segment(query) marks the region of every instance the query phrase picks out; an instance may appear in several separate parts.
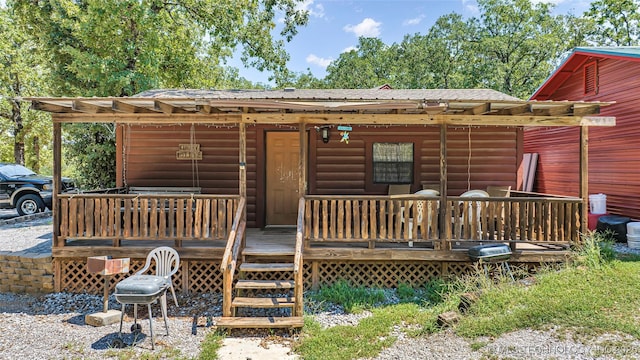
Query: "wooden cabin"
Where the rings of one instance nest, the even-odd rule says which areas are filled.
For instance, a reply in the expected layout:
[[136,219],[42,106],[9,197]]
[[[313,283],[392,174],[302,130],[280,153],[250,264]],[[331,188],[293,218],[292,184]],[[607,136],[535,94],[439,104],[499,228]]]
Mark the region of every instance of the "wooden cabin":
[[[588,130],[589,141],[588,190],[590,194],[604,193],[607,197],[607,209],[609,213],[640,219],[640,164],[640,116],[636,107],[640,99],[640,47],[581,47],[574,50],[532,96],[531,100],[580,101],[616,101],[612,106],[602,109],[602,115],[616,116],[616,127],[597,127]],[[524,151],[539,154],[535,186],[537,192],[579,196],[579,176],[576,170],[579,165],[578,141],[581,130],[571,127],[541,127],[528,129],[524,133]]]
[[[101,281],[86,271],[86,257],[100,255],[132,258],[132,270],[138,269],[149,250],[163,243],[178,249],[183,263],[173,286],[187,292],[223,291],[225,318],[230,319],[237,307],[291,307],[295,326],[301,326],[302,290],[343,279],[359,285],[393,287],[401,283],[419,286],[436,277],[461,274],[473,267],[466,249],[475,244],[501,242],[509,244],[513,252],[511,262],[525,265],[566,260],[568,246],[578,241],[586,222],[586,186],[572,197],[519,192],[524,127],[573,126],[585,135],[588,126],[611,125],[616,119],[596,115],[606,103],[525,101],[491,90],[476,89],[460,90],[308,90],[286,89],[269,91],[156,90],[127,98],[31,98],[33,108],[52,113],[54,128],[54,185],[59,189],[61,162],[61,132],[63,123],[111,122],[116,128],[118,193],[55,194],[53,255],[55,264],[55,288],[59,291],[99,291]],[[238,290],[293,289],[293,298],[251,299],[233,294]],[[576,140],[575,151],[582,165],[587,165],[586,135]],[[278,326],[271,323],[235,319],[236,326]],[[484,190],[496,188],[503,190],[486,197]]]

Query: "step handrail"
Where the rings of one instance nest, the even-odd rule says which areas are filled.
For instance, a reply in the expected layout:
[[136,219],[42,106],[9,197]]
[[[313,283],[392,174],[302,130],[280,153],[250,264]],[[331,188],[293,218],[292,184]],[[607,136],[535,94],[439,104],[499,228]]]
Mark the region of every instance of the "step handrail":
[[225,249],[221,264],[221,270],[223,273],[223,316],[231,316],[232,292],[232,287],[238,256],[244,243],[246,225],[245,212],[246,200],[242,196],[235,214],[233,223]]
[[303,316],[303,248],[305,223],[304,219],[305,213],[305,207],[306,201],[304,197],[301,197],[299,201],[297,224],[296,239],[294,258],[294,290],[295,306],[293,310],[295,316]]

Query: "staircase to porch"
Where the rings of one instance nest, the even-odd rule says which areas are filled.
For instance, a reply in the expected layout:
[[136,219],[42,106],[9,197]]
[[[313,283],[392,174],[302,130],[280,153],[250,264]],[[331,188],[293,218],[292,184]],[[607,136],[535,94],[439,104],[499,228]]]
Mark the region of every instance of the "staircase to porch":
[[[217,327],[228,328],[299,328],[303,326],[303,287],[302,264],[302,222],[299,220],[295,235],[291,231],[273,234],[268,236],[277,237],[279,241],[270,242],[267,236],[250,246],[244,247],[244,239],[245,221],[239,221],[237,229],[232,230],[233,240],[230,236],[222,263],[223,279],[223,316],[217,320]],[[290,241],[282,241],[283,237],[289,237]],[[304,202],[302,202],[302,213],[304,213]],[[237,270],[237,279],[234,278]]]
[[230,328],[294,328],[303,326],[303,319],[302,314],[296,314],[295,286],[294,273],[294,250],[274,252],[255,251],[248,248],[243,251],[243,262],[238,268],[238,279],[233,288],[233,299],[231,303],[232,316],[221,318],[218,322],[218,326]]

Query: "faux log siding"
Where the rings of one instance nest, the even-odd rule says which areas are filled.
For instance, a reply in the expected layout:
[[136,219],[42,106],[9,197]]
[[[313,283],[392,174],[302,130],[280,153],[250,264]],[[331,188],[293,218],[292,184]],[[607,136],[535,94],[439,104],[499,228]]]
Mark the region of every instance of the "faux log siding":
[[[358,195],[387,194],[387,184],[373,184],[371,170],[371,147],[374,142],[413,142],[415,167],[413,191],[420,190],[422,181],[438,183],[440,175],[439,162],[439,147],[440,131],[439,127],[401,127],[379,128],[354,127],[349,144],[342,143],[334,130],[329,144],[323,144],[319,136],[311,136],[312,156],[315,152],[315,158],[310,159],[310,174],[309,193],[319,195]],[[490,185],[510,185],[515,186],[517,173],[517,145],[515,128],[489,127],[471,128],[471,173],[470,182],[468,187],[469,129],[465,128],[449,128],[448,133],[448,171],[449,195],[458,195],[469,189],[483,189]]]
[[[625,215],[636,219],[640,218],[640,151],[640,112],[637,105],[640,100],[640,62],[609,59],[600,59],[598,63],[599,71],[599,92],[595,95],[584,97],[583,92],[583,71],[580,67],[549,99],[554,100],[615,101],[614,105],[602,109],[602,116],[615,116],[617,125],[613,127],[594,127],[589,129],[589,193],[605,193],[607,197],[607,209],[609,213]],[[554,144],[567,143],[579,144],[579,132],[555,129],[541,131],[525,131],[525,151],[541,153],[537,177],[546,179],[537,183],[536,190],[542,192],[571,195],[577,195],[578,183],[578,155],[573,156],[565,152],[553,152],[553,157],[542,157]],[[573,174],[570,181],[560,182],[547,180],[565,178],[568,173]]]
[[[198,186],[194,179],[198,179],[203,194],[238,194],[239,190],[238,148],[239,144],[239,131],[237,127],[229,128],[220,128],[195,125],[195,143],[200,144],[204,160],[198,161],[197,172],[192,170],[192,161],[175,159],[179,144],[188,144],[190,140],[190,125],[174,126],[138,126],[124,127],[124,145],[127,150],[124,169],[127,186],[168,186],[185,187]],[[247,226],[255,226],[256,212],[256,127],[249,126],[247,130]]]

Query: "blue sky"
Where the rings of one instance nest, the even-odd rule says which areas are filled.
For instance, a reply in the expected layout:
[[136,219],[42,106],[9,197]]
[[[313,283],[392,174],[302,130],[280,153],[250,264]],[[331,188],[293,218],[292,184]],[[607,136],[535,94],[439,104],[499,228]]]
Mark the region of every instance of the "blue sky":
[[[308,67],[316,77],[323,78],[326,73],[325,69],[331,60],[337,59],[342,52],[352,49],[358,44],[358,36],[377,37],[387,44],[399,43],[406,34],[426,33],[438,17],[453,12],[461,14],[466,18],[479,15],[476,0],[311,0],[306,0],[299,6],[309,11],[309,20],[308,25],[299,29],[299,33],[285,46],[291,57],[289,64],[290,69],[297,72],[305,72]],[[580,15],[588,8],[590,0],[554,0],[549,2],[555,4],[554,14],[571,14]],[[240,74],[253,82],[268,83],[268,74],[245,68],[236,59],[228,64],[240,68]]]

